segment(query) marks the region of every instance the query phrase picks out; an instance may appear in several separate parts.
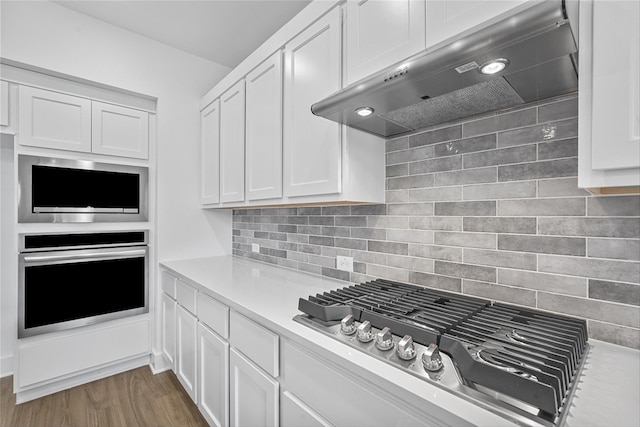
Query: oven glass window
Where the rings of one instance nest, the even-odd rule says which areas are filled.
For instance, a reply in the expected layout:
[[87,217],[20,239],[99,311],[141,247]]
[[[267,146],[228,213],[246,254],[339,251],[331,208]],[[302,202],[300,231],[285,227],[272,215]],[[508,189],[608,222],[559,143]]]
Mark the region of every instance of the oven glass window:
[[132,209],[139,212],[140,189],[139,174],[93,170],[77,169],[32,165],[32,208],[40,208],[40,212],[46,212],[46,208],[81,208]]
[[51,265],[30,266],[25,269],[25,296],[24,304],[26,329],[131,309],[145,307],[145,257],[130,258],[85,262],[59,263]]

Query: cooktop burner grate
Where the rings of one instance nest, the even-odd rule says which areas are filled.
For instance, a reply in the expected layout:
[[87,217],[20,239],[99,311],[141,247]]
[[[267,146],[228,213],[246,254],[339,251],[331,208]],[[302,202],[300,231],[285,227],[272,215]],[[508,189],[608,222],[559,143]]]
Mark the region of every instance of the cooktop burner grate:
[[482,299],[386,280],[376,280],[346,287],[299,300],[299,309],[307,315],[310,322],[331,327],[350,315],[356,323],[368,321],[377,331],[387,327],[399,337],[410,335],[414,342],[427,347],[434,344],[450,357],[464,385],[510,403],[515,400],[533,408],[537,418],[552,422],[560,416],[573,388],[587,349],[587,328],[584,320],[501,304]]

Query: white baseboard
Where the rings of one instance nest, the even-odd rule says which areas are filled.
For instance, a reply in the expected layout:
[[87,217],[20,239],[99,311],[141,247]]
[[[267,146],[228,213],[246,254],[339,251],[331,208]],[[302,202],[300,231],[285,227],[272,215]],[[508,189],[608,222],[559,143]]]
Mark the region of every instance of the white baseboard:
[[150,365],[150,355],[146,354],[115,363],[106,365],[90,370],[62,379],[44,384],[31,386],[27,388],[20,390],[16,393],[16,403],[19,404],[80,385],[143,366]]

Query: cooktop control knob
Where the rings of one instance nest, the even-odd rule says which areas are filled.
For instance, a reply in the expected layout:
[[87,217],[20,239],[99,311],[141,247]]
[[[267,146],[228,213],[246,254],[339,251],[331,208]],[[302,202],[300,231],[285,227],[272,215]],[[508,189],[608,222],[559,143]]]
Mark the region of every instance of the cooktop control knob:
[[371,323],[367,319],[357,327],[357,339],[361,342],[366,343],[372,341],[374,338],[374,334],[371,329]]
[[397,351],[398,357],[404,360],[413,360],[416,356],[416,352],[412,337],[410,335],[406,335],[397,343]]
[[442,359],[438,349],[438,347],[435,343],[431,343],[427,349],[422,356],[422,363],[425,370],[433,372],[438,371],[443,368],[443,364]]
[[385,327],[376,334],[375,340],[375,344],[378,349],[385,351],[392,349],[394,345],[391,332],[389,327]]
[[354,319],[353,315],[350,314],[346,316],[341,320],[341,332],[346,335],[351,335],[355,333],[356,331],[355,319]]

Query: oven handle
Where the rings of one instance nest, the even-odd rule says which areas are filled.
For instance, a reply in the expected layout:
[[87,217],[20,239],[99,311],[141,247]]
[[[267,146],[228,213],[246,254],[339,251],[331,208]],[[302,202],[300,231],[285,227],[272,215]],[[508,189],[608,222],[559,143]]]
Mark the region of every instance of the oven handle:
[[32,255],[24,256],[24,263],[72,260],[76,260],[80,259],[89,261],[98,259],[142,256],[146,255],[146,249],[137,249],[137,250],[106,252],[95,252],[79,254],[42,255]]

